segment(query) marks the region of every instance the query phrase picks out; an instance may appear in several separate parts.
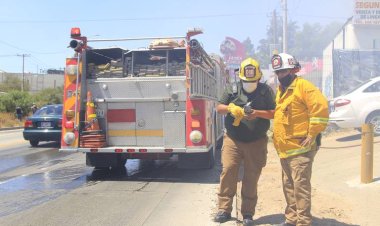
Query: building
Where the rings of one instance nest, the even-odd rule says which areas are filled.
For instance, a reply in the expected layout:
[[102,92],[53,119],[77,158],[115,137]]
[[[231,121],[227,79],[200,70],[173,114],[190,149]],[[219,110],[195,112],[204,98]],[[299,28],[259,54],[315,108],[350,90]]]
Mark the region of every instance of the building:
[[380,13],[380,0],[372,0],[363,1],[355,0],[353,17],[349,18],[334,38],[323,51],[323,64],[322,87],[322,92],[330,99],[343,94],[353,89],[363,82],[373,77],[380,76]]

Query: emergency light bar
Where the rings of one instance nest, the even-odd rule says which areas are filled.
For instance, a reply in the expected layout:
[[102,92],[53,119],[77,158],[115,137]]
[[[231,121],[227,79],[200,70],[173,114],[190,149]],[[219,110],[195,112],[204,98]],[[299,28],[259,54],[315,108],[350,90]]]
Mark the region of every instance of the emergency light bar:
[[81,33],[80,28],[76,27],[72,28],[71,29],[71,38],[76,38],[81,37]]

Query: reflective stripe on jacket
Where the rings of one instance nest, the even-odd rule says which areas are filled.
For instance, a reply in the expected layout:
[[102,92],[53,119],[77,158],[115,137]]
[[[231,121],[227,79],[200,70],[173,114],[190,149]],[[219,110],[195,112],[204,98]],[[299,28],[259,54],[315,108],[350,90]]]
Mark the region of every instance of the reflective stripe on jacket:
[[[315,139],[317,135],[325,129],[327,125],[329,115],[328,112],[328,104],[327,100],[319,90],[310,82],[297,76],[292,83],[283,94],[278,87],[276,95],[276,106],[274,119],[273,142],[280,158],[285,158],[307,152],[311,150],[311,146],[303,147],[299,144],[308,136],[311,136]],[[314,141],[312,145],[316,145]]]

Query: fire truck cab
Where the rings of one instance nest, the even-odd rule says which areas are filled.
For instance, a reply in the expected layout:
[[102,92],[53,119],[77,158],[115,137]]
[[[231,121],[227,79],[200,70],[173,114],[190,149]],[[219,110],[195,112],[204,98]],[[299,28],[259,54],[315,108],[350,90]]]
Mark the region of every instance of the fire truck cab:
[[86,164],[98,168],[123,167],[128,159],[166,159],[178,154],[179,167],[190,168],[211,168],[214,163],[215,153],[217,144],[223,133],[223,117],[216,113],[217,98],[227,81],[227,75],[221,58],[215,55],[208,55],[197,40],[191,37],[202,32],[196,29],[190,30],[185,37],[153,38],[139,38],[139,40],[147,39],[153,39],[147,48],[131,50],[117,47],[105,48],[95,48],[88,46],[88,42],[113,41],[129,41],[134,39],[100,40],[88,40],[85,36],[81,36],[79,28],[73,28],[71,34],[72,40],[70,45],[75,51],[74,57],[66,59],[63,106],[62,135],[60,151],[77,151],[86,153]]

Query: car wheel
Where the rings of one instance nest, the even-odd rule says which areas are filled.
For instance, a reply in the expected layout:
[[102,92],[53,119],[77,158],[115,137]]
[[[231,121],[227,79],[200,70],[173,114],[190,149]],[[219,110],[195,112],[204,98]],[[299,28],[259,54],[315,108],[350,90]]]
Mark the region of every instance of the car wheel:
[[367,115],[366,123],[369,123],[373,125],[374,129],[374,130],[375,135],[380,135],[380,112],[376,111],[378,112],[372,112],[368,117]]
[[31,146],[33,147],[37,147],[39,142],[38,140],[31,140],[29,141]]

